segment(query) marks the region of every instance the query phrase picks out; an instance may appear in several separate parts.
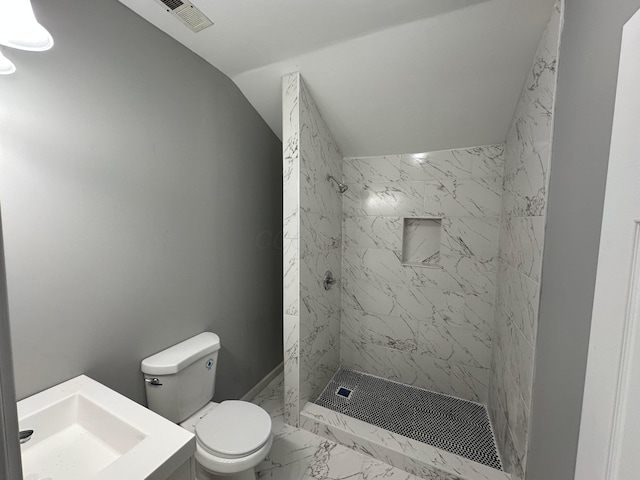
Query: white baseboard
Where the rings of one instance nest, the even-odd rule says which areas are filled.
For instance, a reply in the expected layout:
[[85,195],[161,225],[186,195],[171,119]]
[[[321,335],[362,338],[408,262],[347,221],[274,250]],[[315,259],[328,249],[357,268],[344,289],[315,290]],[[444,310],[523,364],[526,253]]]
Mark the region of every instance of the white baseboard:
[[284,362],[282,362],[278,365],[269,373],[253,387],[244,395],[239,400],[246,401],[250,401],[259,393],[279,374],[283,371],[284,366]]

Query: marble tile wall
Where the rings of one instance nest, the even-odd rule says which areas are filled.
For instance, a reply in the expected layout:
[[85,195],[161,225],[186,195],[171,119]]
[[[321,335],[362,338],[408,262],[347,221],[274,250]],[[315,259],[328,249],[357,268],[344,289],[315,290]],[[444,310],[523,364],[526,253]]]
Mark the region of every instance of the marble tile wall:
[[283,77],[283,220],[283,305],[284,317],[283,321],[284,349],[284,418],[287,423],[297,426],[299,410],[299,307],[300,303],[299,286],[299,218],[300,213],[299,180],[299,76],[293,74]]
[[[541,41],[505,144],[418,154],[343,159],[298,73],[283,77],[284,215],[284,284],[285,334],[284,418],[289,425],[300,425],[300,409],[320,392],[340,363],[364,372],[488,404],[505,469],[515,478],[524,478],[528,436],[538,302],[550,160],[557,59],[564,3],[559,0]],[[406,217],[441,218],[440,248],[436,266],[402,266],[403,224]],[[327,292],[322,288],[322,277],[326,269],[341,277],[340,287]],[[326,179],[327,173],[342,179],[350,188],[343,196]]]
[[[343,181],[350,188],[343,196],[342,315],[341,321],[340,354],[342,364],[359,371],[475,401],[486,403],[490,367],[502,189],[503,144],[418,154],[344,159]],[[405,217],[441,218],[439,255],[429,255],[433,262],[426,266],[402,265],[403,227]]]
[[334,141],[299,73],[283,76],[283,154],[284,196],[283,216],[284,276],[285,419],[289,425],[299,426],[299,410],[308,400],[316,398],[339,366],[339,347],[341,290],[335,285],[329,292],[324,289],[322,281],[326,271],[331,271],[338,279],[341,273],[342,215],[342,199],[334,184],[330,183],[326,178],[329,173],[339,180],[342,176],[342,158]]
[[505,149],[505,167],[503,185],[502,221],[500,235],[494,334],[488,406],[505,470],[512,474],[512,479],[523,479],[525,474],[536,336],[547,195],[549,179],[558,54],[564,7],[563,1],[559,0],[555,6],[550,20],[537,50],[533,66],[528,76],[509,132]]

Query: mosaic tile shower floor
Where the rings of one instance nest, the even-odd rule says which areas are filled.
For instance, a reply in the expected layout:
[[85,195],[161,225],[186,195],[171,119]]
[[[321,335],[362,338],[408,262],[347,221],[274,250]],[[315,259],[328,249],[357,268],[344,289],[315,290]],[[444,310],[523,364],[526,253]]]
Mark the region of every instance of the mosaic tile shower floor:
[[[486,407],[479,404],[346,369],[340,368],[315,403],[321,406],[399,434],[450,452],[499,470],[502,469]],[[350,393],[347,398],[343,395]]]

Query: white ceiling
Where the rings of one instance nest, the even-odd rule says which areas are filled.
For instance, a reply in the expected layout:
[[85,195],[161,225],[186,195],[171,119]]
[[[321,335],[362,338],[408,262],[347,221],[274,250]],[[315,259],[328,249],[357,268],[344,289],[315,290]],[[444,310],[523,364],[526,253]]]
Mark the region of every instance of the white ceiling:
[[344,156],[358,156],[416,152],[504,142],[527,73],[531,66],[536,47],[550,15],[554,0],[192,0],[215,24],[196,35],[154,0],[119,0],[229,76],[238,86],[277,135],[281,137],[281,77],[286,73],[300,71]]

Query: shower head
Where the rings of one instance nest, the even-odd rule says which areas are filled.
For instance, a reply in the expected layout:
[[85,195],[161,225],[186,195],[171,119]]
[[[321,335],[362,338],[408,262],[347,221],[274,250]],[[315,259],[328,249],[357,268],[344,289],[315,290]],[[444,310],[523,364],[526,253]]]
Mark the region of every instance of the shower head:
[[328,174],[327,175],[327,180],[335,182],[337,186],[339,191],[341,194],[346,192],[348,190],[348,186],[344,184],[337,181],[332,175]]

